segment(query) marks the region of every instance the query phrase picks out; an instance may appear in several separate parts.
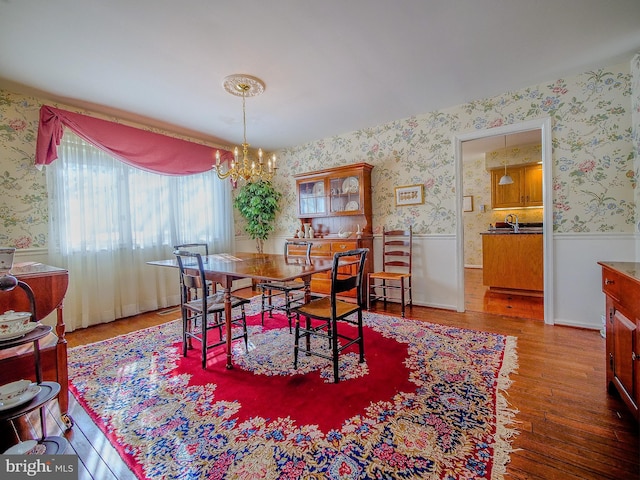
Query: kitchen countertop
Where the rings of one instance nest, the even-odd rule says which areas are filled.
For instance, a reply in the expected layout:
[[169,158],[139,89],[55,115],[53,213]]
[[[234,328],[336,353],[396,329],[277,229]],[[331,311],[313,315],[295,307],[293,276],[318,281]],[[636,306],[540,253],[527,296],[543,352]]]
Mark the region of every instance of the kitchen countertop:
[[520,228],[519,233],[514,233],[512,228],[498,228],[493,230],[482,232],[479,233],[482,235],[487,235],[485,234],[494,235],[501,235],[505,234],[510,235],[537,234],[543,234],[543,228]]

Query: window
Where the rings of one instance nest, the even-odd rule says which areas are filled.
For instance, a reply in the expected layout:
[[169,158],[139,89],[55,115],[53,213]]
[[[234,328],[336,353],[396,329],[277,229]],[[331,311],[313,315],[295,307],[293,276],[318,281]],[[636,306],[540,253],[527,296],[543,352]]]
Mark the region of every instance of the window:
[[49,202],[49,257],[52,264],[68,269],[70,281],[65,300],[65,321],[69,330],[178,304],[180,299],[174,270],[148,266],[147,261],[171,258],[174,245],[181,243],[206,242],[211,253],[233,251],[234,225],[230,183],[219,179],[213,170],[200,174],[181,176],[166,176],[134,168],[87,143],[71,132],[66,130],[58,150],[60,158],[46,167]]
[[87,143],[71,132],[66,132],[59,147],[60,159],[48,167],[54,219],[61,233],[56,243],[62,254],[86,251],[98,251],[119,248],[131,248],[135,249],[189,242],[205,242],[222,251],[230,250],[228,233],[233,230],[230,201],[224,195],[230,195],[229,188],[219,181],[213,171],[187,176],[169,176],[147,172],[127,165]]

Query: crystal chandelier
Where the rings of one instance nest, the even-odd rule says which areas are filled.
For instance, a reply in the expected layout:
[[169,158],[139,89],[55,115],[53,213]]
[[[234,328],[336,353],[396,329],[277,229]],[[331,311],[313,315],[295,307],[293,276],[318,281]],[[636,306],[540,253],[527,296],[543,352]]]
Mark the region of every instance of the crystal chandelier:
[[245,103],[246,97],[250,97],[259,95],[264,91],[265,85],[260,79],[247,75],[235,74],[225,77],[223,82],[223,86],[228,93],[242,97],[243,117],[243,130],[242,159],[239,159],[239,152],[238,147],[234,147],[234,158],[229,167],[224,173],[222,170],[220,152],[216,150],[216,163],[213,167],[220,179],[225,179],[230,177],[234,185],[241,179],[248,183],[259,181],[259,180],[270,181],[276,173],[276,159],[275,154],[267,160],[266,165],[264,161],[262,149],[258,149],[258,163],[253,159],[249,159],[249,145],[246,139],[246,110]]

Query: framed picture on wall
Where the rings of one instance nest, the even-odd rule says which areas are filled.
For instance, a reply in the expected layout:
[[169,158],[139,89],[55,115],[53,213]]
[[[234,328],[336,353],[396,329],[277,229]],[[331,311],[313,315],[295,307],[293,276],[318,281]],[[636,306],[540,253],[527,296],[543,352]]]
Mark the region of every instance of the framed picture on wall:
[[416,185],[412,185],[406,186],[395,187],[395,206],[401,206],[423,204],[424,202],[424,187],[421,183]]
[[473,196],[463,196],[463,212],[472,212],[473,210]]

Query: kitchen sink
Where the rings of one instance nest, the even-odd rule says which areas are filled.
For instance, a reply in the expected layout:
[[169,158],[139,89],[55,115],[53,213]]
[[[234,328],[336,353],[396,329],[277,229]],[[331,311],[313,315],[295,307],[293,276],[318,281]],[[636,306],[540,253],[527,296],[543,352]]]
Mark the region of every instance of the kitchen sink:
[[[523,223],[519,223],[519,233],[543,233],[543,222],[525,222]],[[514,232],[512,227],[507,224],[503,222],[496,222],[494,229],[489,231],[493,233],[508,234],[513,234]]]

